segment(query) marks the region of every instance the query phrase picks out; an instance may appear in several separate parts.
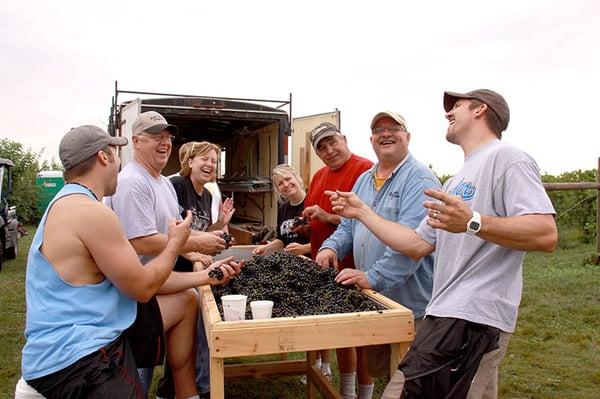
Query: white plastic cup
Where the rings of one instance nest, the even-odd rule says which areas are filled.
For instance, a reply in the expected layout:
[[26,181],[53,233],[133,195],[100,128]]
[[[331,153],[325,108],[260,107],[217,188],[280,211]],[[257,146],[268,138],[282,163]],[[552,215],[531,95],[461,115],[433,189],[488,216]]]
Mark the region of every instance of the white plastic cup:
[[247,295],[226,295],[221,297],[223,308],[224,317],[225,321],[245,320],[246,309],[246,305]]
[[250,302],[250,305],[253,319],[267,319],[272,317],[273,301],[267,300],[259,300]]

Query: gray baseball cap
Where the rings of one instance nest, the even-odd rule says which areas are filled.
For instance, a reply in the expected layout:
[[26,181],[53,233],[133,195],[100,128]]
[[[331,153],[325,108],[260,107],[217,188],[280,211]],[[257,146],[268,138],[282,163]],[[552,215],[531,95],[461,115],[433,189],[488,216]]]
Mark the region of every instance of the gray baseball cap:
[[503,97],[494,91],[487,89],[478,89],[465,93],[461,93],[445,91],[443,101],[444,105],[444,109],[448,112],[452,109],[455,103],[460,99],[476,99],[484,103],[498,116],[501,125],[500,132],[504,131],[508,125],[510,117],[510,113],[508,105]]
[[139,115],[133,124],[132,129],[132,135],[138,135],[142,133],[157,134],[165,130],[169,131],[173,135],[178,135],[178,129],[175,125],[167,123],[166,119],[162,115],[157,112],[153,111],[148,111]]
[[342,134],[341,133],[338,128],[333,124],[329,122],[323,122],[318,125],[311,131],[310,136],[310,140],[315,151],[317,150],[318,143],[324,138],[338,134]]
[[65,170],[69,170],[79,165],[95,155],[108,146],[125,146],[128,142],[127,137],[115,137],[111,136],[101,128],[91,125],[84,125],[72,129],[63,137],[59,145],[59,156]]

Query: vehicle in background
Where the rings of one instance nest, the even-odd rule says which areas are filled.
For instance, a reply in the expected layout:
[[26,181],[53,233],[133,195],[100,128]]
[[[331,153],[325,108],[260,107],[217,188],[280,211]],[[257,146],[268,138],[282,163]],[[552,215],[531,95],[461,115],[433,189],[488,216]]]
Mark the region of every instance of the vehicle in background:
[[0,271],[4,259],[15,259],[18,253],[18,240],[19,236],[18,229],[19,224],[17,218],[16,206],[11,205],[9,201],[13,183],[12,174],[13,162],[7,159],[0,158],[0,248]]
[[[168,176],[180,170],[178,152],[180,145],[190,141],[209,141],[222,147],[217,174],[218,184],[223,196],[234,197],[236,212],[228,228],[238,244],[255,244],[274,237],[274,227],[277,223],[277,203],[270,177],[274,167],[282,163],[290,163],[288,148],[292,147],[288,142],[292,132],[291,108],[292,102],[291,93],[288,100],[271,100],[185,95],[119,90],[115,81],[115,94],[113,98],[108,130],[111,135],[131,138],[133,121],[143,112],[155,111],[163,115],[168,122],[178,126],[179,134],[174,138],[172,153],[163,173]],[[305,117],[300,137],[292,136],[301,144],[291,149],[298,152],[298,160],[309,160],[311,148],[305,133],[311,129]],[[123,166],[133,158],[133,149],[131,145],[120,148],[120,156]],[[303,172],[305,181],[309,181],[311,169],[299,164],[298,169]],[[131,100],[121,101],[122,96],[131,96]],[[339,112],[337,111],[335,120],[339,122]],[[314,121],[314,127],[321,121]]]

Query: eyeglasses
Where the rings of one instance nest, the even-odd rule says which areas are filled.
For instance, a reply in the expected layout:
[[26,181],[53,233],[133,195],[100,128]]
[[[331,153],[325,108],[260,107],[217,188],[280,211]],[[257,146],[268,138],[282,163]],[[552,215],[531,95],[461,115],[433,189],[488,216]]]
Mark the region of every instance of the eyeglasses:
[[403,126],[399,125],[396,125],[392,126],[385,126],[379,127],[372,129],[372,134],[375,135],[381,134],[385,132],[386,130],[391,133],[397,133],[405,130]]
[[140,134],[140,136],[146,137],[150,139],[155,142],[159,143],[164,141],[165,142],[173,142],[175,136],[172,135],[164,136],[157,134]]

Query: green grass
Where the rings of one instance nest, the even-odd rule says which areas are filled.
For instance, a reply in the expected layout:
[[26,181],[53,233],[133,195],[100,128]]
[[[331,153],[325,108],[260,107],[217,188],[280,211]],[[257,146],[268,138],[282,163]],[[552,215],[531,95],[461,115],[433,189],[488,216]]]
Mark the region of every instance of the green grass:
[[[583,260],[595,252],[592,245],[579,246],[560,250],[553,254],[528,254],[524,266],[524,288],[517,329],[510,343],[509,349],[500,369],[500,398],[600,398],[600,265],[583,265]],[[15,384],[20,374],[20,352],[23,344],[24,310],[24,279],[27,250],[35,228],[28,227],[30,234],[20,240],[20,253],[18,259],[4,262],[0,278],[0,399],[11,398]],[[227,398],[296,398],[304,396],[305,388],[297,377],[286,378],[226,381]],[[378,380],[375,398],[379,396],[384,385],[384,381]],[[334,381],[337,385],[335,366],[334,361]]]

